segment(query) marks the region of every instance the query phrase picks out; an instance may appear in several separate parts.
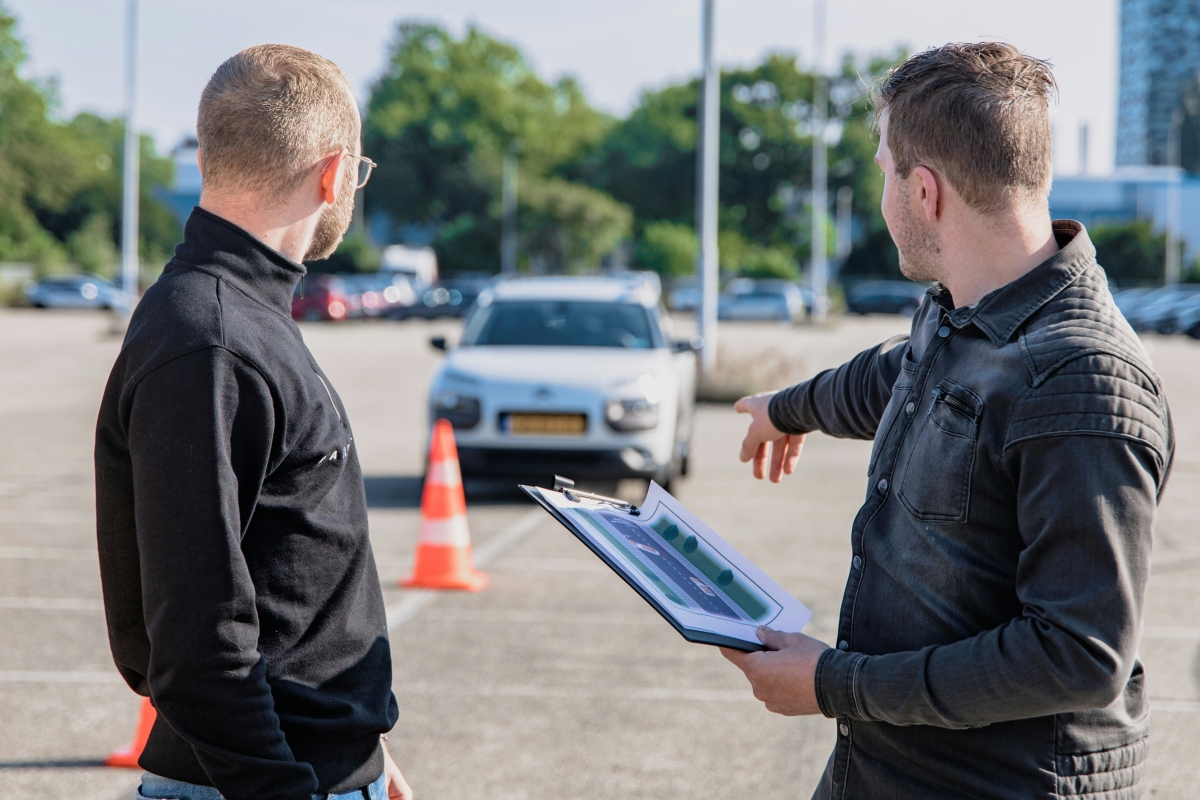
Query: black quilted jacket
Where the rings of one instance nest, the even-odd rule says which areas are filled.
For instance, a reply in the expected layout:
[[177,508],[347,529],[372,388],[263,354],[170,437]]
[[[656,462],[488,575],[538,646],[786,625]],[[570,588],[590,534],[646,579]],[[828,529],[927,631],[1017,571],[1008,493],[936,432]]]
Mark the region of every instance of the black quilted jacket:
[[955,309],[947,291],[935,285],[915,316],[910,337],[897,337],[772,398],[771,419],[780,430],[873,440],[867,495],[850,534],[853,556],[838,625],[838,645],[822,656],[815,676],[821,711],[839,721],[837,742],[815,798],[1086,798],[1116,800],[1142,797],[1150,718],[1143,667],[1137,656],[1156,509],[1171,466],[1173,437],[1165,395],[1139,340],[1114,305],[1088,236],[1078,222],[1054,223],[1061,252],[970,308]]

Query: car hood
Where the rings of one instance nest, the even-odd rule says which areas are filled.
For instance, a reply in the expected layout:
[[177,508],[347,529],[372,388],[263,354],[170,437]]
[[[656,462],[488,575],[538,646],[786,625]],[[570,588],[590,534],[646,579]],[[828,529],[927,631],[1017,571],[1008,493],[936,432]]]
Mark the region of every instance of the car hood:
[[446,357],[443,370],[487,381],[523,383],[547,383],[552,385],[602,388],[648,373],[659,374],[670,364],[671,352],[666,349],[633,350],[621,348],[591,347],[482,346],[453,349]]

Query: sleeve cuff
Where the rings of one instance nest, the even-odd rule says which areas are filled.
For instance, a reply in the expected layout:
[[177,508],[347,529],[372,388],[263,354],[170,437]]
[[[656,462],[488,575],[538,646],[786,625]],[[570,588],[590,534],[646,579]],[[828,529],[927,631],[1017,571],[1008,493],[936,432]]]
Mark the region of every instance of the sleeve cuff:
[[808,381],[779,391],[771,397],[768,404],[768,417],[773,426],[781,432],[794,435],[811,432],[815,427],[803,425],[799,415],[790,408],[802,399],[807,387]]
[[846,718],[864,720],[856,694],[858,673],[868,657],[860,653],[849,653],[830,647],[819,658],[814,676],[814,687],[818,705],[823,715],[830,718]]

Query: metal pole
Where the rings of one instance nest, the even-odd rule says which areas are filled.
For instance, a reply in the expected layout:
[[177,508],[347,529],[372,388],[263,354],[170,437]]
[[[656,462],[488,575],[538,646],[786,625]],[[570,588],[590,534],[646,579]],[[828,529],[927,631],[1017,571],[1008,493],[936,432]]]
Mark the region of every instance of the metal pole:
[[1171,116],[1168,139],[1168,162],[1172,169],[1168,185],[1167,210],[1167,237],[1164,281],[1167,286],[1179,283],[1180,273],[1180,246],[1179,233],[1181,218],[1181,153],[1180,140],[1184,113],[1182,109],[1176,107]]
[[836,195],[836,254],[838,269],[843,265],[852,248],[852,213],[853,189],[849,186],[841,186]]
[[139,271],[138,242],[139,222],[139,171],[140,143],[136,129],[137,27],[137,0],[127,0],[126,6],[125,57],[125,134],[123,164],[122,248],[122,287],[132,296],[137,294]]
[[517,158],[515,146],[510,146],[504,157],[503,166],[502,221],[502,244],[501,248],[502,274],[515,274],[517,270]]
[[827,118],[827,88],[825,74],[825,0],[814,0],[813,39],[814,109],[812,183],[812,236],[810,277],[813,300],[813,321],[819,323],[824,321],[828,303],[827,292],[826,222],[828,200],[827,195],[827,161],[825,135]]
[[713,52],[715,19],[714,14],[714,0],[703,0],[702,45],[702,78],[700,86],[700,110],[697,143],[697,199],[696,220],[699,243],[699,256],[697,268],[701,292],[699,330],[703,340],[701,355],[701,370],[707,373],[717,366],[717,344],[718,247],[717,242],[719,126],[719,75]]
[[1081,177],[1087,174],[1088,168],[1089,132],[1089,126],[1087,122],[1082,122],[1079,127],[1078,138],[1078,173]]

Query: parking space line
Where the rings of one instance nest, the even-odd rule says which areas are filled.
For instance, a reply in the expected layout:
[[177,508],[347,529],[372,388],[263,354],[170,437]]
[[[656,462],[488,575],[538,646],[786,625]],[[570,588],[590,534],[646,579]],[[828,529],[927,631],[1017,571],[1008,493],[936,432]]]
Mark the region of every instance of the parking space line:
[[623,689],[619,691],[597,691],[582,687],[553,687],[534,685],[500,685],[496,686],[418,683],[399,682],[395,688],[396,694],[438,696],[443,695],[506,698],[567,699],[591,699],[643,701],[661,701],[758,703],[748,687],[744,690],[735,691],[696,689],[671,689],[663,688]]
[[111,671],[34,671],[0,670],[0,683],[55,683],[78,684],[125,684],[125,682],[115,670]]
[[[546,513],[539,507],[530,510],[507,527],[484,542],[474,553],[474,564],[480,568],[485,567],[539,526],[548,520]],[[414,617],[423,608],[435,599],[439,593],[435,590],[408,590],[402,599],[385,609],[388,630],[393,631]]]
[[41,547],[9,546],[0,546],[0,559],[30,559],[98,562],[98,554],[95,548]]
[[13,597],[0,597],[0,609],[56,610],[61,611],[103,611],[103,604],[101,600],[81,598],[61,598],[11,596]]

